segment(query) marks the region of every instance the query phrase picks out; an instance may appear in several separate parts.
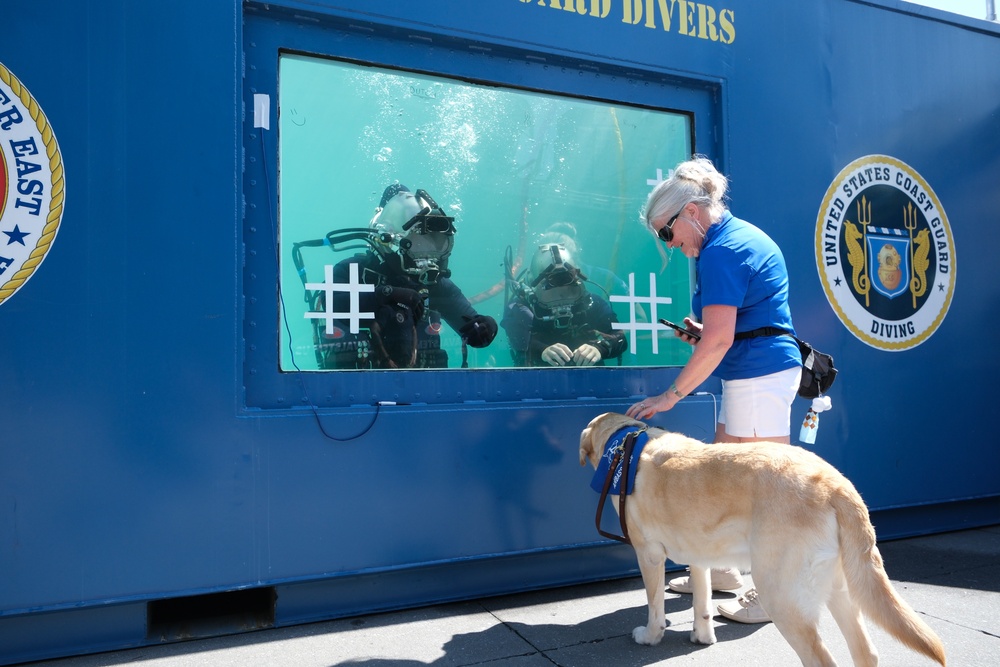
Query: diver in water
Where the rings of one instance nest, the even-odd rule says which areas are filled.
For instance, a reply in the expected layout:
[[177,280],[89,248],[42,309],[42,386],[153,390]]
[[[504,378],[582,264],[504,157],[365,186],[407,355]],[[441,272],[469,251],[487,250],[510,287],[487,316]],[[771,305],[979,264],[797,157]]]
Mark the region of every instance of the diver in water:
[[[371,249],[341,261],[333,268],[333,282],[344,284],[351,281],[352,265],[357,265],[357,281],[375,286],[374,291],[357,294],[356,312],[375,314],[371,320],[361,320],[360,332],[351,334],[348,321],[336,319],[333,331],[325,331],[322,326],[316,329],[317,357],[321,368],[360,369],[416,368],[447,368],[448,353],[441,348],[440,333],[443,320],[462,337],[463,355],[467,345],[477,348],[489,346],[497,332],[497,323],[492,317],[479,314],[450,277],[448,260],[453,248],[455,231],[454,218],[446,215],[426,191],[418,189],[414,194],[404,185],[394,184],[386,188],[370,225],[366,239]],[[332,308],[335,313],[350,313],[352,294],[338,291],[333,293]],[[313,310],[321,310],[323,305],[320,301]]]
[[609,303],[586,289],[587,277],[574,265],[572,257],[566,247],[560,244],[540,244],[528,269],[519,279],[513,279],[514,298],[507,304],[501,323],[507,334],[513,360],[517,366],[583,366],[604,365],[605,360],[617,358],[625,351],[627,344],[624,332],[612,328],[617,319]]

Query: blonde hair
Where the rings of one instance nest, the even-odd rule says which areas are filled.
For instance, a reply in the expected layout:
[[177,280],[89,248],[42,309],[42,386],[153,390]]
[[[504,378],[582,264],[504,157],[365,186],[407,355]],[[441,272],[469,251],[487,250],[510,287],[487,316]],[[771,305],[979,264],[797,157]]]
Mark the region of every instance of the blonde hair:
[[652,221],[664,215],[672,216],[689,203],[694,203],[709,213],[710,223],[718,222],[727,209],[725,200],[728,189],[728,179],[716,169],[712,162],[706,156],[694,155],[692,159],[679,164],[668,179],[659,183],[649,195],[642,211],[642,221],[649,228]]

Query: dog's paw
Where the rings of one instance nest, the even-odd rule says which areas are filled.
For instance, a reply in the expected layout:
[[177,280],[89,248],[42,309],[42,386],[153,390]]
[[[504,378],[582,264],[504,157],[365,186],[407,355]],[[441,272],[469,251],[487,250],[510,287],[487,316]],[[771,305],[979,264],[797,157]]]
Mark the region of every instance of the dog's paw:
[[633,638],[636,643],[643,645],[655,645],[659,643],[664,633],[662,628],[655,632],[650,632],[646,626],[638,626],[633,631]]
[[695,644],[710,645],[714,644],[717,641],[714,630],[710,625],[707,629],[695,627],[695,628],[690,634],[690,641]]

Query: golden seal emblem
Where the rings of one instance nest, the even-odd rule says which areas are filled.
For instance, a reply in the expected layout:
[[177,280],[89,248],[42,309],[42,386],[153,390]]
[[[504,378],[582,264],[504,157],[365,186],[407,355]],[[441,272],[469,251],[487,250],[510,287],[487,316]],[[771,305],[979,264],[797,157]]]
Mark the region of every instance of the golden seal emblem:
[[25,87],[7,68],[0,64],[0,305],[25,284],[45,258],[57,233],[62,216],[64,200],[64,174],[62,158],[54,133],[43,111]]
[[824,291],[834,311],[846,327],[860,340],[871,346],[889,351],[907,350],[925,341],[937,330],[947,313],[954,295],[957,265],[954,241],[945,211],[932,188],[912,167],[890,156],[870,155],[855,160],[842,169],[829,187],[818,214],[815,241],[817,266]]

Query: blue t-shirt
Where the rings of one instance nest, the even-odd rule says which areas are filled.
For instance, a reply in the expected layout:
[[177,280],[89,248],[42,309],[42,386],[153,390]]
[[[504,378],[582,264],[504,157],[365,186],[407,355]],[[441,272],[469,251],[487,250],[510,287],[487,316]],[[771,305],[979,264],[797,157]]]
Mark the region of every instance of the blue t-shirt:
[[[699,257],[695,260],[696,280],[692,303],[693,314],[700,322],[704,306],[718,305],[735,306],[737,311],[735,332],[739,333],[767,326],[777,327],[794,333],[788,301],[788,274],[782,253],[774,241],[758,228],[726,211],[721,221],[708,227]],[[772,336],[736,340],[712,374],[724,380],[744,379],[763,376],[801,365],[801,355],[795,340],[789,336]]]

